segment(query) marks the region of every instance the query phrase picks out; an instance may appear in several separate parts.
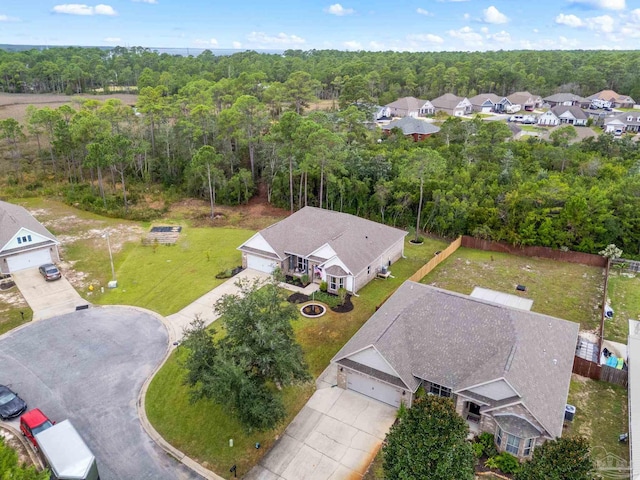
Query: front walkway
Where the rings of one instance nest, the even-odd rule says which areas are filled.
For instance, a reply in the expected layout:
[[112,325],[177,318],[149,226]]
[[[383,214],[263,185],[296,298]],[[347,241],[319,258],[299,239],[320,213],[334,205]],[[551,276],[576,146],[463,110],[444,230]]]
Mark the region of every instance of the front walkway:
[[397,409],[357,393],[339,388],[335,386],[335,365],[329,367],[317,381],[318,389],[287,428],[283,435],[265,456],[261,460],[244,478],[248,480],[342,480],[362,478],[379,449],[389,429],[396,419]]

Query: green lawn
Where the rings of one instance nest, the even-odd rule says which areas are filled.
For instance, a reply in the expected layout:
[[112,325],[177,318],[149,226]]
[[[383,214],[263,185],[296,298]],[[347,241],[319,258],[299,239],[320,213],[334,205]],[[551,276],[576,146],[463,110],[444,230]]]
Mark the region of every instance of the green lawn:
[[577,407],[573,423],[563,431],[563,435],[580,434],[590,439],[594,458],[603,458],[608,453],[629,462],[629,450],[628,445],[618,441],[619,434],[628,432],[627,390],[619,386],[578,376],[573,374],[570,389],[568,403]]
[[[582,329],[592,330],[599,326],[600,305],[602,301],[603,269],[581,265],[538,258],[523,257],[500,253],[469,249],[461,247],[420,282],[465,294],[470,294],[475,286],[491,289],[528,298],[533,300],[532,311],[558,317],[580,323]],[[515,287],[519,284],[526,286],[527,292],[517,292]]]
[[628,335],[628,319],[640,320],[640,296],[638,293],[640,290],[640,277],[633,275],[620,273],[611,268],[608,285],[608,297],[611,302],[611,306],[614,310],[614,318],[610,320],[605,320],[605,338],[609,340],[620,342],[626,344]]
[[[235,463],[238,467],[238,476],[243,475],[252,467],[283,431],[314,391],[314,386],[310,384],[285,389],[280,393],[287,407],[288,419],[273,431],[259,433],[246,431],[229,413],[225,408],[210,401],[201,400],[194,404],[188,402],[188,390],[182,383],[183,371],[178,363],[181,352],[176,352],[161,369],[151,383],[146,399],[146,408],[149,419],[161,435],[170,443],[225,478],[232,478],[228,468]],[[316,319],[308,319],[301,316],[293,324],[297,339],[301,345],[311,372],[315,378],[325,369],[332,357],[366,321],[380,304],[406,279],[431,258],[434,252],[444,248],[447,243],[428,239],[423,245],[415,246],[406,243],[405,257],[390,267],[394,278],[372,281],[359,292],[359,297],[352,298],[355,308],[351,313],[337,314],[330,311],[323,317]],[[234,448],[229,448],[229,438],[234,438]],[[260,442],[263,448],[255,450],[255,442]]]
[[[5,301],[4,300],[4,296],[10,294],[18,288],[14,286],[11,291],[5,292],[0,292],[0,335],[9,331],[31,320],[32,316],[32,311],[28,306],[17,307]],[[22,311],[24,315],[20,315]]]
[[215,278],[216,274],[241,264],[241,254],[236,248],[255,233],[251,231],[239,229],[205,228],[196,228],[184,227],[176,245],[144,246],[140,243],[127,245],[115,258],[118,289],[106,290],[104,294],[96,293],[94,302],[104,304],[119,304],[134,305],[151,309],[163,315],[175,313],[224,281]]

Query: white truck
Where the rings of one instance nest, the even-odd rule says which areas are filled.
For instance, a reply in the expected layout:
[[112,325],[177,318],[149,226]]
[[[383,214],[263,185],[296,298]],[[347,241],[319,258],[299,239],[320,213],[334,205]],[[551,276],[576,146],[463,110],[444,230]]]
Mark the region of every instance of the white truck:
[[95,457],[78,433],[69,420],[65,420],[35,435],[41,451],[51,472],[51,480],[100,480]]

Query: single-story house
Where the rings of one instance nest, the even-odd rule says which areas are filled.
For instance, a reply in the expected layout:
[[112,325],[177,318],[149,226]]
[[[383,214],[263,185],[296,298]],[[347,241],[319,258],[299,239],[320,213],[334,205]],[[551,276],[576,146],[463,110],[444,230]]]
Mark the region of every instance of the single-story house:
[[506,111],[507,107],[511,106],[511,102],[505,97],[499,97],[498,95],[491,93],[483,93],[470,98],[469,101],[472,105],[474,111],[482,113],[492,113],[490,112],[502,113]]
[[459,97],[450,93],[448,93],[430,101],[436,111],[442,111],[453,116],[461,116],[471,114],[473,111],[473,107],[470,101],[464,97]]
[[433,134],[439,132],[440,128],[431,123],[425,121],[417,118],[408,117],[404,117],[393,121],[388,124],[381,127],[384,133],[388,135],[393,128],[400,128],[405,136],[411,136],[415,142],[421,141],[427,138]]
[[336,293],[341,287],[354,294],[379,274],[387,272],[389,266],[403,256],[405,231],[349,214],[307,206],[289,216],[285,219],[258,232],[238,248],[242,253],[242,266],[270,274],[277,268],[284,274],[298,277],[307,276],[310,281],[317,283],[326,280],[329,292]]
[[0,273],[6,274],[32,267],[36,267],[48,263],[54,263],[59,261],[59,254],[58,249],[59,241],[23,207],[6,202],[0,200]]
[[452,398],[458,412],[468,423],[473,433],[488,432],[495,434],[497,447],[521,458],[530,457],[538,444],[561,436],[579,328],[575,323],[410,281],[406,281],[371,317],[334,357],[332,363],[336,369],[338,387],[355,391],[393,406],[411,405],[420,387],[428,394]]
[[583,108],[588,108],[591,102],[590,100],[571,93],[557,93],[544,98],[544,102],[548,103],[550,107],[561,106],[577,106]]
[[391,116],[400,117],[423,117],[428,115],[432,115],[436,112],[433,106],[428,100],[421,100],[414,97],[404,97],[385,105],[390,110]]
[[586,126],[589,117],[582,109],[576,106],[567,106],[559,105],[561,106],[556,106],[545,112],[538,117],[538,125],[549,125],[554,126],[563,124],[567,124],[577,126]]
[[619,108],[632,108],[635,104],[634,99],[627,95],[622,95],[612,90],[603,90],[586,98],[590,100],[600,100],[610,102],[612,106]]
[[603,126],[605,133],[612,133],[615,135],[619,135],[626,132],[640,132],[640,110],[638,111],[632,111],[624,112],[605,118]]
[[525,111],[532,111],[536,108],[540,108],[543,104],[543,100],[540,96],[531,94],[527,91],[522,92],[515,92],[506,97],[511,103],[513,105],[521,105]]

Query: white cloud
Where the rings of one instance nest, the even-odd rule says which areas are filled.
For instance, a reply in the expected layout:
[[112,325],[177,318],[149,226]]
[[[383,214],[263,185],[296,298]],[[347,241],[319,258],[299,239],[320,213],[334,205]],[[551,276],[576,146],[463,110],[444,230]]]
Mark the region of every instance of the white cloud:
[[362,48],[362,46],[360,42],[356,41],[347,41],[342,44],[349,50],[361,50]]
[[205,46],[218,46],[218,42],[216,38],[212,38],[208,40],[204,39],[198,39],[194,40],[194,43],[198,45]]
[[532,31],[534,32],[532,33],[539,33],[539,30],[536,28],[535,27]]
[[483,26],[480,30],[482,33],[487,34],[489,33],[489,28],[485,26],[484,28]]
[[494,34],[491,34],[487,35],[487,38],[496,42],[500,44],[503,46],[506,44],[511,43],[512,39],[510,33],[504,30],[501,31]]
[[463,18],[465,20],[469,20],[470,18],[470,14],[468,13],[464,13]]
[[452,37],[463,41],[466,46],[479,47],[483,45],[483,39],[482,35],[476,32],[471,28],[466,26],[458,30],[449,30],[447,33]]
[[597,32],[606,33],[612,33],[614,30],[614,20],[611,16],[607,15],[602,16],[587,18],[586,21],[588,28]]
[[630,12],[629,18],[630,18],[632,22],[640,24],[640,8],[637,8]]
[[507,23],[509,20],[507,16],[502,13],[494,6],[489,6],[488,8],[483,10],[483,22],[491,24],[500,24]]
[[444,43],[444,39],[438,35],[430,34],[411,34],[407,36],[408,40],[416,42],[422,42],[427,43],[433,45],[439,45]]
[[281,32],[276,35],[269,35],[263,32],[257,32],[253,31],[247,36],[247,40],[260,45],[271,46],[281,46],[300,45],[305,43],[304,39],[296,35],[289,35]]
[[242,47],[242,43],[238,41],[233,41],[232,44],[233,48],[236,49],[241,49]]
[[7,16],[9,15],[0,14],[0,22],[10,22],[19,21],[19,19],[18,18]]
[[382,51],[386,50],[385,46],[383,43],[375,41],[371,41],[368,46],[372,49],[370,50],[378,51]]
[[421,8],[417,8],[416,13],[420,14],[421,15],[429,16],[433,16],[433,13],[432,13],[425,9]]
[[53,7],[53,12],[62,14],[79,15],[84,16],[101,15],[114,16],[118,14],[111,6],[102,4],[94,6],[90,6],[83,4],[61,4]]
[[555,19],[555,23],[565,25],[571,27],[576,28],[584,26],[584,22],[578,16],[571,14],[567,15],[560,13]]
[[345,8],[339,3],[338,3],[330,5],[325,11],[327,13],[332,14],[338,16],[343,16],[355,13],[355,10],[350,8]]
[[107,37],[102,40],[108,43],[117,43],[121,41],[121,38],[119,37]]
[[138,3],[156,4],[159,2],[156,0],[132,0],[133,2]]
[[617,11],[626,9],[626,0],[570,0],[570,2],[576,4],[596,8],[608,10],[615,10]]

